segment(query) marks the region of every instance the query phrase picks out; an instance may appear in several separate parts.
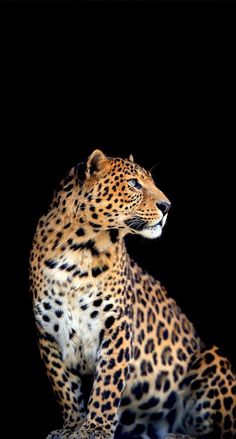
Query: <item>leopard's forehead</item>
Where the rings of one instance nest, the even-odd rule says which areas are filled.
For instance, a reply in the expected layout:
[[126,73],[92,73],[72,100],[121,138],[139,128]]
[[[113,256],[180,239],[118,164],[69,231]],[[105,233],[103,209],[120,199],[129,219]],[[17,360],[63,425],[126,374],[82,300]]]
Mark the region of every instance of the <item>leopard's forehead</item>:
[[123,173],[125,175],[137,176],[144,179],[152,179],[152,177],[151,173],[144,168],[134,162],[130,161],[129,159],[117,158],[109,158],[110,166],[110,170],[115,174]]

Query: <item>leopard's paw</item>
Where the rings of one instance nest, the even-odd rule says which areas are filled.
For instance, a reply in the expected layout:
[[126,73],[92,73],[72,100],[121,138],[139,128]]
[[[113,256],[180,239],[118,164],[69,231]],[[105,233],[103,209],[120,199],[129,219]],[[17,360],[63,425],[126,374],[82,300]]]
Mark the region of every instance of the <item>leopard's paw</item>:
[[51,432],[47,437],[46,439],[69,439],[72,432],[72,430],[68,429],[59,429],[61,430],[56,430]]
[[103,431],[101,431],[94,429],[86,429],[86,427],[82,427],[80,430],[73,433],[69,436],[69,439],[113,439],[113,435]]
[[82,434],[78,431],[79,432],[74,432],[70,437],[69,435],[69,439],[111,439],[114,437],[112,436],[104,435],[103,433],[99,432],[89,432],[86,434]]

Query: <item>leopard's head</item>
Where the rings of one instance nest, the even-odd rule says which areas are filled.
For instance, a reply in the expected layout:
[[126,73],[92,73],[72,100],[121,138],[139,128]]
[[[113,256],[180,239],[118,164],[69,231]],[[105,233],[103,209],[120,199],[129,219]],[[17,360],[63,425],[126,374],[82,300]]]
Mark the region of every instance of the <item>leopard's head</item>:
[[170,202],[167,198],[154,183],[151,173],[135,163],[132,156],[127,159],[106,157],[100,150],[95,150],[90,156],[87,161],[84,181],[82,186],[80,198],[80,206],[83,206],[83,215],[88,223],[96,230],[100,230],[123,229],[124,235],[128,233],[136,233],[148,238],[155,238],[159,237],[165,224],[170,206]]

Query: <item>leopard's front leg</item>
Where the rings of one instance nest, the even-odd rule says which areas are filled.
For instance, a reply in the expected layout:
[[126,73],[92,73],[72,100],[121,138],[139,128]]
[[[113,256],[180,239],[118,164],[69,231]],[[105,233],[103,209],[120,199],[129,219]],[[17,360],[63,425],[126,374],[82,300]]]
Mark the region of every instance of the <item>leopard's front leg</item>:
[[47,439],[68,439],[73,431],[80,428],[85,418],[85,408],[83,395],[81,391],[81,382],[79,376],[70,369],[69,370],[62,359],[58,344],[54,340],[47,336],[41,330],[39,341],[40,354],[45,363],[47,369],[47,373],[53,387],[54,392],[62,409],[63,417],[63,429],[51,432],[47,437]]
[[129,369],[129,365],[131,354],[131,324],[125,318],[104,333],[104,336],[100,346],[98,354],[96,372],[93,386],[88,405],[88,413],[85,421],[81,429],[70,436],[70,439],[112,439],[115,432],[118,420],[118,411],[121,399],[126,383],[126,379]]

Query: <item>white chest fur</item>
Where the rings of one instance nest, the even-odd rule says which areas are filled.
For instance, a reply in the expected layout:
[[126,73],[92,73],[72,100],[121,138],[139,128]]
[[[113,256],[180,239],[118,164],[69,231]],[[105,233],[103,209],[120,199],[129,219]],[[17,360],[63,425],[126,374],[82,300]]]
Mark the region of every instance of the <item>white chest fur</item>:
[[96,292],[92,290],[88,290],[82,294],[75,295],[67,304],[67,311],[69,319],[67,326],[66,340],[63,336],[60,341],[64,360],[69,366],[80,367],[81,371],[86,373],[93,372],[95,367],[97,351],[99,346],[99,337],[103,322],[102,315],[100,311],[100,306],[94,306],[99,303],[103,299],[99,299]]
[[89,283],[87,286],[84,282],[83,286],[74,285],[68,290],[68,283],[63,292],[63,284],[54,284],[50,300],[47,299],[36,306],[35,310],[37,315],[36,318],[40,325],[51,335],[56,339],[60,351],[64,362],[70,367],[76,368],[82,373],[93,373],[95,369],[97,352],[99,347],[100,333],[104,326],[104,320],[109,316],[114,313],[114,298],[107,293],[105,296],[101,285]]

